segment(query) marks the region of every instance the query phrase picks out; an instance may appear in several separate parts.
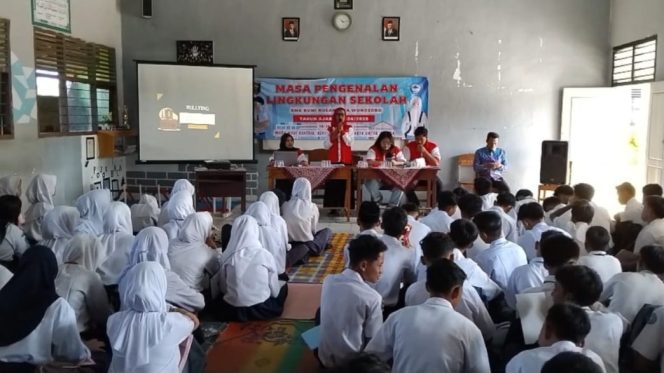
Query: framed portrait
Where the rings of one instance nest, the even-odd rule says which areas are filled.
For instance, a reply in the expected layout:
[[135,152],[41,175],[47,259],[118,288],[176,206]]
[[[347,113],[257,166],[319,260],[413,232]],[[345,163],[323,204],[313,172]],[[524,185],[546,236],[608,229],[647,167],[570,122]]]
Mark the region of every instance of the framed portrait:
[[110,190],[111,188],[111,179],[109,178],[104,178],[102,188],[105,189]]
[[400,17],[383,17],[382,20],[381,25],[382,41],[400,41]]
[[93,137],[86,137],[86,160],[90,160],[95,159],[96,152],[95,145],[95,138]]
[[300,18],[288,17],[283,17],[282,20],[282,40],[287,41],[298,41],[300,33]]
[[213,64],[213,41],[190,41],[180,40],[176,42],[177,48],[177,62],[182,64],[203,65],[209,65]]
[[103,189],[102,188],[102,182],[98,181],[99,182],[95,182],[92,186],[91,190]]
[[119,181],[118,179],[112,179],[111,184],[111,190],[115,191],[119,191],[120,190]]
[[353,9],[353,0],[334,0],[334,9]]

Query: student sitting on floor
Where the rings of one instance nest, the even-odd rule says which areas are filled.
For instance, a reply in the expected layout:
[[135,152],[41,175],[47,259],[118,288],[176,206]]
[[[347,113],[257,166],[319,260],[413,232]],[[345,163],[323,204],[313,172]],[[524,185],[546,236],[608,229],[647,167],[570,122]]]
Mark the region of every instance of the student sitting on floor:
[[410,228],[408,235],[408,241],[413,251],[413,255],[412,259],[413,263],[413,268],[415,268],[415,272],[419,277],[424,278],[426,273],[426,267],[421,262],[422,251],[420,244],[421,240],[429,233],[431,232],[431,229],[426,225],[417,220],[419,213],[419,208],[415,204],[408,202],[403,205],[402,207],[406,213],[408,218],[408,224]]
[[22,180],[19,176],[15,175],[9,175],[11,176],[0,177],[0,196],[8,195],[12,195],[18,197],[22,194]]
[[461,372],[490,373],[490,368],[485,344],[480,330],[468,319],[452,309],[460,303],[465,274],[459,267],[451,261],[443,259],[435,262],[427,268],[426,287],[431,296],[425,303],[399,310],[391,314],[367,346],[366,352],[377,354],[384,362],[393,361],[393,373]]
[[259,200],[265,204],[270,212],[270,216],[272,221],[271,225],[279,229],[279,235],[283,237],[287,244],[288,250],[290,250],[291,246],[289,242],[288,234],[287,225],[285,221],[281,216],[280,206],[278,197],[275,193],[270,191],[265,191],[267,192],[262,193]]
[[651,245],[643,247],[640,254],[640,261],[638,266],[639,272],[626,272],[617,274],[606,283],[604,290],[600,299],[603,303],[610,300],[608,308],[612,311],[620,314],[631,323],[639,311],[645,304],[657,305],[664,305],[664,283],[662,279],[664,275],[664,247]]
[[648,321],[632,344],[631,348],[637,353],[634,363],[634,372],[657,372],[657,362],[659,359],[659,373],[664,372],[664,307],[659,307],[653,311]]
[[453,251],[454,261],[465,273],[468,281],[478,292],[481,297],[487,302],[492,300],[502,294],[502,290],[478,265],[474,260],[465,257],[465,252],[474,243],[480,234],[472,220],[460,219],[453,222],[450,227],[450,237],[453,241],[456,247]]
[[387,249],[384,243],[377,238],[370,235],[361,235],[350,242],[349,247],[350,265],[342,273],[326,277],[322,286],[320,314],[320,345],[318,351],[318,357],[323,365],[328,368],[342,364],[354,354],[363,350],[365,345],[377,332],[383,322],[382,307],[382,297],[369,284],[378,282],[384,260],[384,253]]
[[182,191],[171,195],[167,210],[169,220],[162,227],[166,232],[170,240],[177,239],[179,233],[182,228],[187,217],[196,212],[193,203],[193,197],[186,191]]
[[103,247],[102,260],[111,255],[116,249],[128,251],[128,247],[133,243],[133,231],[131,219],[131,212],[129,207],[123,202],[112,202],[108,207],[104,215],[104,220],[103,233],[100,237]]
[[[358,211],[357,221],[360,231],[357,236],[366,235],[370,235],[379,238],[383,235],[376,230],[380,228],[381,221],[380,218],[380,207],[376,202],[370,201],[365,201],[360,204]],[[344,249],[344,259],[345,267],[348,268],[350,264],[350,259],[347,245]]]
[[420,219],[420,222],[427,225],[431,230],[435,232],[448,233],[450,230],[450,224],[455,220],[453,217],[457,210],[457,199],[453,192],[449,191],[443,191],[437,194],[437,209],[432,210],[428,215]]
[[518,243],[518,231],[516,221],[509,213],[513,210],[516,202],[515,198],[510,192],[504,192],[497,195],[494,206],[486,211],[492,211],[498,213],[501,218],[503,235],[509,242]]
[[263,247],[269,251],[273,255],[276,265],[278,273],[282,276],[286,276],[286,259],[289,246],[287,239],[287,235],[281,235],[285,232],[278,226],[274,226],[272,217],[267,205],[260,201],[256,201],[250,205],[245,214],[253,217],[258,223],[260,232],[259,239]]
[[559,353],[568,351],[579,352],[589,357],[602,368],[602,372],[606,372],[601,358],[594,352],[584,347],[584,342],[591,329],[591,324],[587,313],[581,308],[575,305],[567,304],[557,304],[549,309],[547,316],[538,341],[540,347],[524,351],[520,353],[510,360],[505,369],[505,373],[539,373],[546,362]]
[[23,228],[27,238],[32,242],[38,242],[43,240],[41,228],[45,214],[49,211],[53,209],[54,205],[53,200],[56,190],[56,183],[57,179],[55,175],[41,174],[37,174],[33,178],[27,188],[25,193],[30,205],[25,213],[25,221]]
[[56,206],[45,215],[42,226],[42,232],[43,240],[39,244],[50,248],[55,254],[59,265],[62,265],[62,254],[69,241],[73,236],[75,230],[79,223],[80,217],[78,210],[76,208],[68,206]]
[[593,219],[594,213],[594,209],[588,201],[579,199],[559,210],[555,213],[563,213],[569,210],[571,211],[571,219],[565,226],[561,226],[571,237],[575,239],[581,250],[581,256],[585,256],[587,253],[585,249],[585,235]]
[[619,315],[603,310],[603,306],[597,302],[602,292],[602,282],[599,276],[594,270],[582,265],[573,265],[563,267],[556,272],[556,283],[552,295],[554,303],[561,304],[566,302],[580,306],[588,314],[591,325],[591,329],[585,340],[585,347],[597,353],[603,360],[607,373],[619,373],[618,363],[621,338],[628,324]]
[[327,246],[332,233],[329,228],[325,228],[318,231],[317,228],[319,217],[319,212],[318,207],[311,201],[311,185],[308,179],[302,178],[297,178],[294,183],[291,199],[282,205],[282,215],[287,224],[289,240],[292,246],[287,255],[287,262],[286,266],[289,268],[298,263],[306,261],[310,255],[317,256],[321,255]]
[[376,291],[382,296],[386,315],[400,307],[400,292],[403,286],[405,287],[416,280],[416,276],[413,258],[415,251],[411,247],[409,242],[404,242],[404,233],[409,234],[406,230],[408,223],[407,215],[403,209],[399,207],[394,207],[383,212],[382,221],[382,227],[384,234],[381,239],[387,247],[382,274],[375,286]]
[[259,228],[255,219],[247,215],[242,215],[233,222],[231,237],[228,246],[219,259],[220,267],[219,273],[213,279],[213,296],[219,304],[219,318],[224,321],[243,321],[272,319],[281,315],[288,291],[288,287],[286,283],[282,285],[278,279],[279,274],[272,254],[263,247],[259,239]]
[[576,352],[569,351],[565,352],[561,352],[549,360],[542,366],[541,373],[602,373],[602,368],[591,359],[583,354]]
[[[592,226],[601,226],[608,231],[611,231],[611,218],[607,210],[592,201],[595,191],[591,185],[584,183],[581,183],[574,185],[574,201],[583,200],[588,201],[593,208],[594,212],[592,220],[590,224]],[[562,209],[555,212],[550,215],[554,225],[562,229],[566,229],[570,225],[571,217],[571,211]]]
[[23,231],[20,227],[22,222],[21,211],[22,203],[19,197],[11,195],[0,196],[0,265],[7,267],[10,271],[14,271],[18,265],[18,260],[28,248],[29,244]]
[[136,265],[128,271],[120,287],[120,296],[124,309],[109,318],[107,328],[113,356],[108,373],[126,373],[180,372],[179,367],[181,356],[179,347],[200,324],[195,315],[181,309],[170,309],[166,303],[167,281],[164,271],[160,264],[152,262],[144,262]]
[[538,203],[538,200],[534,198],[532,191],[525,189],[521,189],[516,192],[515,196],[516,202],[515,208],[512,210],[510,215],[517,220],[518,212],[523,205],[530,203]]
[[[482,211],[482,199],[478,196],[474,194],[468,194],[458,199],[458,205],[462,218],[465,219],[471,220]],[[475,260],[478,255],[483,251],[489,248],[489,245],[482,240],[478,235],[471,247],[467,248],[465,253],[468,258]]]
[[170,201],[176,193],[183,192],[187,195],[193,200],[195,193],[195,187],[186,179],[180,179],[176,180],[170,192],[170,196],[169,201],[164,202],[162,205],[158,220],[158,226],[162,227],[170,221],[169,213],[168,208]]
[[664,197],[649,196],[644,199],[644,206],[642,214],[642,218],[646,224],[637,237],[634,247],[634,254],[638,255],[642,247],[649,245],[664,245]]
[[143,194],[138,202],[130,207],[131,212],[132,228],[134,233],[138,233],[141,229],[153,226],[157,226],[159,216],[161,211],[158,205],[157,199],[153,196],[148,194]]
[[544,292],[548,294],[555,288],[555,276],[557,271],[563,267],[571,264],[575,264],[579,257],[580,253],[580,249],[575,241],[569,237],[559,233],[549,231],[542,234],[542,238],[539,244],[539,254],[542,255],[544,267],[549,273],[544,279],[541,285],[522,290],[523,293],[529,293]]
[[[480,329],[485,340],[489,340],[493,337],[496,328],[483,302],[476,290],[465,280],[462,289],[461,299],[458,306],[454,307],[456,311],[467,317],[471,321]],[[422,241],[422,251],[421,262],[427,268],[437,260],[442,259],[453,260],[454,242],[446,234],[438,232],[431,232]],[[426,269],[425,276],[409,287],[406,292],[405,299],[405,305],[410,306],[424,303],[429,298],[429,294],[426,288]]]
[[502,224],[500,216],[496,212],[486,211],[475,216],[473,220],[479,231],[480,236],[484,242],[490,245],[488,249],[480,253],[476,258],[477,263],[503,290],[507,288],[509,278],[515,268],[527,264],[526,256],[522,248],[516,244],[508,241],[502,237]]
[[519,238],[518,243],[524,250],[529,261],[536,257],[536,243],[540,241],[541,236],[544,231],[555,230],[570,236],[567,232],[559,228],[547,225],[544,221],[544,211],[541,205],[535,202],[525,204],[519,209],[518,218],[525,230]]
[[479,177],[474,180],[474,190],[477,195],[482,199],[482,210],[485,211],[489,210],[490,208],[494,206],[497,195],[496,193],[492,192],[492,183],[490,179]]
[[585,246],[588,255],[580,257],[578,261],[578,265],[584,265],[589,267],[596,271],[605,285],[614,275],[622,272],[622,268],[620,262],[617,258],[606,253],[610,240],[609,232],[601,227],[591,227],[586,231]]
[[112,201],[110,190],[102,189],[90,191],[80,196],[75,202],[75,206],[79,211],[81,220],[79,225],[76,229],[76,233],[86,233],[98,236],[103,235],[104,215],[106,210]]

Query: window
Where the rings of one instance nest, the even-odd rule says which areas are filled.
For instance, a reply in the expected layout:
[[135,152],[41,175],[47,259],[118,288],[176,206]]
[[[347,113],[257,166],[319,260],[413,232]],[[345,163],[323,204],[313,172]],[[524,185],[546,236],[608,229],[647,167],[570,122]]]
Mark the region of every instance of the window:
[[12,96],[10,59],[9,29],[10,23],[8,19],[0,18],[0,139],[10,139],[14,137],[13,126],[12,101]]
[[657,43],[657,35],[613,48],[613,67],[612,84],[613,86],[626,84],[646,82],[655,80],[656,53]]
[[113,48],[88,42],[46,29],[34,28],[38,116],[40,135],[57,135],[80,134],[95,132],[100,124],[110,124],[117,123],[117,93],[115,69],[115,52]]

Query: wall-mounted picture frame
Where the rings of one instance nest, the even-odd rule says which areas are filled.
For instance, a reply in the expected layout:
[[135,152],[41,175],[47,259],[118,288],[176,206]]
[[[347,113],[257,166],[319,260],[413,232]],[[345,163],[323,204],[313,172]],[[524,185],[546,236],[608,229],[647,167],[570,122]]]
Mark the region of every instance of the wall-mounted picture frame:
[[96,154],[95,143],[95,137],[86,137],[86,160],[90,160],[95,159]]
[[177,62],[182,64],[201,65],[209,65],[213,64],[213,51],[214,53],[213,41],[203,41],[181,40],[176,41],[177,51]]
[[95,190],[102,189],[102,182],[100,181],[96,182],[92,185],[92,190]]
[[282,40],[287,41],[298,41],[301,32],[300,25],[300,17],[284,17],[281,24],[282,32]]
[[104,178],[103,181],[102,188],[105,189],[110,190],[111,188],[111,179],[109,178]]
[[353,0],[334,0],[334,9],[347,9],[345,10],[353,9]]
[[118,179],[112,179],[111,184],[111,190],[115,191],[119,191],[120,190],[119,181]]
[[401,24],[400,23],[400,17],[382,17],[381,28],[382,41],[399,41],[400,39]]

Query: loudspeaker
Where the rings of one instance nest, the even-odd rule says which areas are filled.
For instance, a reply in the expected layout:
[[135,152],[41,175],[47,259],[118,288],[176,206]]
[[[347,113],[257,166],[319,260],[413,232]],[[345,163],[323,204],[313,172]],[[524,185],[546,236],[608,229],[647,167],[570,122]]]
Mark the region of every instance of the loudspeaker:
[[142,3],[142,17],[145,18],[151,18],[152,16],[153,11],[152,10],[152,0],[143,0]]
[[568,141],[543,141],[542,144],[541,158],[540,175],[540,183],[557,184],[567,184],[568,156]]

